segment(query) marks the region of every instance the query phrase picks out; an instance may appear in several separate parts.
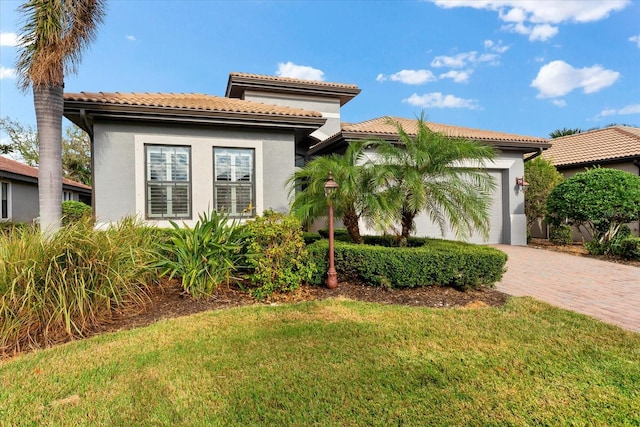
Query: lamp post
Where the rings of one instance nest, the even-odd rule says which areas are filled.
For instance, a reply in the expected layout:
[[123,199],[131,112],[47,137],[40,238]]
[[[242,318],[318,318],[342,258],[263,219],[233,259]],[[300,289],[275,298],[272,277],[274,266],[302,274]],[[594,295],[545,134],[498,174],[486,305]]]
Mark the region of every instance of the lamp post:
[[337,275],[334,260],[334,229],[333,206],[331,196],[339,186],[333,179],[330,172],[329,176],[324,185],[325,196],[327,197],[328,203],[328,217],[329,239],[329,267],[327,275],[326,287],[330,289],[334,289],[338,286]]

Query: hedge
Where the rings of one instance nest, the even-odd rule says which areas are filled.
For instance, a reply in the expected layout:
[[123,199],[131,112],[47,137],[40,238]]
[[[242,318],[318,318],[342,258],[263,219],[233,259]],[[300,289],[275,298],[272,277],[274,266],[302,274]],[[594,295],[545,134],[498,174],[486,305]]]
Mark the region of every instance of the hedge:
[[[507,257],[504,253],[491,247],[479,246],[458,242],[435,240],[429,240],[425,246],[410,248],[403,248],[352,244],[340,242],[335,243],[335,263],[340,280],[362,281],[374,286],[397,287],[440,286],[452,286],[462,288],[475,288],[485,285],[491,286],[502,278]],[[324,282],[328,265],[327,257],[328,251],[328,241],[322,240],[308,246],[309,255],[318,268],[318,272],[313,276],[310,282],[319,286]]]

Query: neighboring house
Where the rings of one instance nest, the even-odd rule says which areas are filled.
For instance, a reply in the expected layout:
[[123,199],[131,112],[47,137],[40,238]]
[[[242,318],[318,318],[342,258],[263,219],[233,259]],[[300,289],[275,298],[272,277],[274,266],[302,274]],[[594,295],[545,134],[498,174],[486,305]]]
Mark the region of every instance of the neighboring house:
[[[551,140],[551,148],[544,152],[543,157],[552,162],[565,178],[570,177],[589,168],[597,166],[622,170],[640,176],[640,128],[624,126],[613,126],[607,128],[594,130],[556,138]],[[639,235],[638,222],[630,224],[635,236]],[[574,233],[574,240],[582,240],[582,233]]]
[[[341,151],[348,142],[358,139],[376,137],[394,140],[395,134],[382,118],[353,125],[342,124],[340,118],[341,108],[361,91],[356,85],[332,83],[231,72],[224,97],[197,94],[97,93],[65,93],[65,116],[86,131],[92,137],[94,206],[97,220],[108,224],[129,215],[135,215],[154,225],[167,226],[170,219],[193,225],[200,213],[212,209],[223,210],[234,217],[245,218],[259,214],[268,208],[287,211],[289,203],[285,180],[311,156]],[[523,154],[540,152],[550,146],[545,139],[450,126],[432,124],[435,130],[492,144],[499,149],[499,156],[489,168],[498,183],[493,202],[490,243],[526,244],[523,194],[516,185],[516,177],[523,177]],[[418,234],[439,237],[439,231],[421,219],[418,223]],[[416,121],[402,119],[408,131]],[[477,235],[472,241],[485,241]]]
[[[1,202],[0,221],[25,222],[29,223],[39,216],[38,169],[10,159],[0,156],[0,172]],[[91,187],[68,179],[63,179],[63,200],[72,200],[81,201],[87,204],[91,204]]]

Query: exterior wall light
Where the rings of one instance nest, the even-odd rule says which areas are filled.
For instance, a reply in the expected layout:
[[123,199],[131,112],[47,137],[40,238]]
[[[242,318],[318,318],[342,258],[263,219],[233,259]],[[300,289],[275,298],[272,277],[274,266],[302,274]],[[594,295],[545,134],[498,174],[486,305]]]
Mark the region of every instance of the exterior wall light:
[[520,191],[524,192],[528,189],[529,185],[530,184],[526,181],[525,181],[524,177],[516,177],[516,185],[519,190]]
[[333,180],[331,172],[324,186],[325,196],[327,197],[328,203],[328,210],[329,246],[329,267],[327,275],[326,287],[330,289],[334,289],[338,286],[337,275],[334,258],[334,226],[332,194],[339,188],[339,185]]

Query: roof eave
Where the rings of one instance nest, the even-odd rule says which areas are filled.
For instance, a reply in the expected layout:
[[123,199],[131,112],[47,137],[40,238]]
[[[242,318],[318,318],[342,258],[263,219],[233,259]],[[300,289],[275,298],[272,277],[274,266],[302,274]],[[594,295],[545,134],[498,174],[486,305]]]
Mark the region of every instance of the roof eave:
[[591,160],[576,162],[560,164],[556,164],[552,162],[557,169],[560,170],[576,168],[594,166],[592,165],[608,164],[624,162],[629,161],[640,160],[640,153],[632,155],[619,157],[614,157],[602,159]]
[[65,100],[64,115],[70,120],[81,127],[85,127],[80,117],[82,111],[94,119],[99,118],[117,120],[135,120],[156,122],[211,125],[220,124],[295,129],[307,129],[311,132],[324,124],[326,119],[321,117],[284,115],[222,111],[199,110],[176,108],[140,106],[136,105],[108,104]]
[[286,93],[292,93],[339,98],[341,106],[347,103],[361,92],[361,89],[356,87],[344,87],[316,86],[308,83],[289,81],[265,80],[257,79],[247,76],[230,75],[225,93],[225,97],[232,98],[241,98],[244,91],[250,89],[267,92]]
[[[309,155],[314,155],[329,152],[332,147],[336,145],[340,145],[341,141],[346,142],[361,140],[381,140],[393,143],[398,143],[398,134],[380,133],[358,132],[351,132],[343,131],[312,147],[309,151]],[[504,140],[495,140],[467,138],[475,141],[492,145],[501,150],[516,151],[520,151],[524,154],[531,152],[539,151],[540,149],[545,150],[551,147],[551,143],[540,141],[526,141]]]

